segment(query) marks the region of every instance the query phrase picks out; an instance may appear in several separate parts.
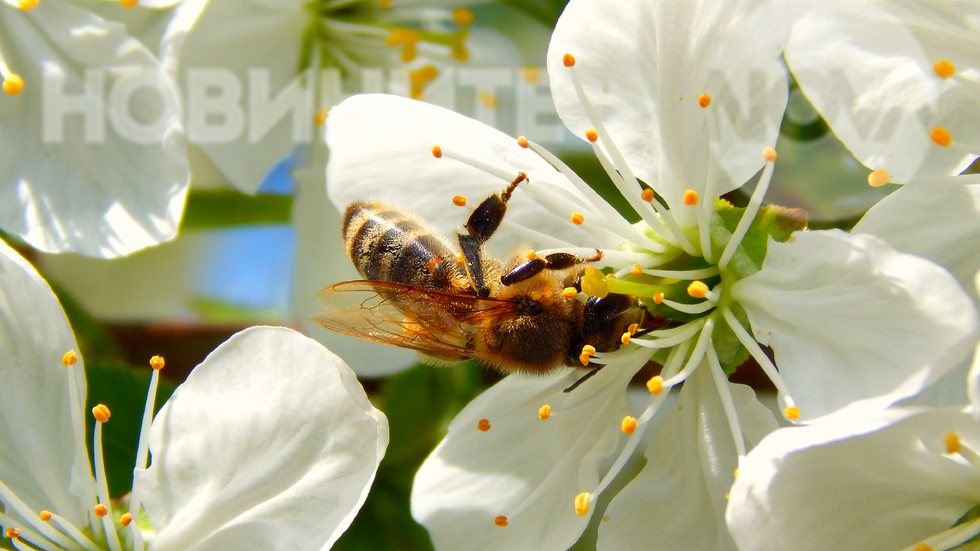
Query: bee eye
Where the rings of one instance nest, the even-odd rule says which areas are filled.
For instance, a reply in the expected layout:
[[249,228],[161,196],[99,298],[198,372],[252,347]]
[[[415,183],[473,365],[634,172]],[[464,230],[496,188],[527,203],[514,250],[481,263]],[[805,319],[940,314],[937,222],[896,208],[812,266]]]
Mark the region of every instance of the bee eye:
[[525,299],[520,300],[520,313],[523,315],[531,315],[533,316],[538,315],[544,312],[544,308],[541,303],[535,301],[530,299]]

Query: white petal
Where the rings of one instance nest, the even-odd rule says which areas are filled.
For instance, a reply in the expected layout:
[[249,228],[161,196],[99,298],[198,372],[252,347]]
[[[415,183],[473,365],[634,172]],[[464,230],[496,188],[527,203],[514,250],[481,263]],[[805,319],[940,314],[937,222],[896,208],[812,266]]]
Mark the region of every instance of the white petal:
[[300,334],[284,328],[253,327],[237,334],[219,347],[191,373],[155,418],[151,430],[152,466],[136,475],[135,487],[158,534],[150,549],[157,550],[316,550],[328,548],[349,525],[364,500],[388,441],[387,420],[370,404],[352,372],[338,357]]
[[869,210],[853,229],[854,233],[869,233],[881,238],[897,250],[926,258],[948,269],[976,301],[974,277],[980,267],[980,175],[965,176],[940,178],[920,183],[905,185]]
[[731,532],[742,551],[785,550],[814,551],[830,549],[893,550],[909,547],[946,529],[980,501],[980,478],[976,469],[945,455],[945,433],[956,432],[963,443],[976,450],[980,444],[980,429],[972,416],[957,409],[939,409],[913,415],[913,410],[890,410],[878,418],[863,419],[844,411],[812,426],[781,429],[767,438],[743,459],[731,496],[727,518]]
[[[569,394],[561,390],[585,372],[577,370],[535,380],[510,375],[469,404],[451,424],[448,435],[423,464],[415,478],[412,497],[412,516],[427,528],[436,549],[457,551],[491,549],[564,550],[577,540],[592,514],[577,516],[573,501],[580,492],[593,490],[603,475],[604,462],[622,445],[621,421],[632,410],[624,391],[632,371],[623,366],[610,365]],[[546,403],[552,407],[552,417],[541,421],[537,410]],[[530,506],[518,515],[512,512],[537,492]],[[508,516],[508,527],[497,527],[493,521],[498,516]],[[484,433],[476,428],[481,418],[489,421],[490,429]]]
[[[53,510],[79,526],[86,526],[84,504],[69,491],[76,447],[70,411],[67,368],[62,365],[63,353],[77,348],[71,329],[58,301],[46,283],[28,263],[2,241],[0,242],[0,378],[0,480],[34,510]],[[77,399],[83,409],[86,395],[84,371],[80,358],[73,368],[78,382]],[[91,480],[91,472],[75,474],[77,481]]]
[[[967,391],[974,415],[980,418],[980,345],[979,343],[976,352],[975,350],[974,358],[968,373],[968,386]],[[976,275],[974,288],[980,295],[980,271]]]
[[[0,43],[6,64],[26,82],[20,95],[0,97],[0,218],[4,230],[22,237],[34,247],[51,252],[73,251],[92,256],[115,257],[173,238],[182,213],[189,176],[184,139],[175,89],[152,54],[124,31],[123,25],[104,21],[86,11],[56,0],[50,0],[27,12],[0,3]],[[86,102],[92,115],[88,124],[78,112],[58,113],[68,102],[60,99],[62,95],[78,100],[86,86],[86,71],[104,79],[104,90],[90,90],[102,98]],[[44,125],[64,121],[63,140],[52,133],[45,138]],[[45,71],[63,74],[65,82],[45,81]],[[122,103],[128,85],[141,84],[129,98],[128,106]],[[92,132],[92,143],[85,143],[83,126]],[[42,99],[42,89],[54,94],[48,102]]]
[[871,235],[851,235],[839,230],[796,232],[790,242],[780,244],[770,239],[763,270],[734,284],[732,294],[747,311],[756,341],[773,347],[778,367],[801,411],[801,419],[810,419],[832,412],[856,400],[878,398],[885,404],[915,394],[964,357],[975,346],[978,329],[977,312],[971,300],[947,271],[923,259],[895,251]]
[[[559,115],[572,132],[580,137],[595,124],[588,119],[572,83],[570,70],[563,65],[563,54],[571,53],[589,101],[636,175],[664,196],[670,206],[681,205],[684,191],[691,188],[703,194],[709,171],[709,132],[705,115],[716,117],[718,136],[715,152],[720,169],[716,191],[717,195],[739,187],[763,166],[762,150],[775,144],[788,95],[785,70],[777,63],[782,10],[761,0],[728,1],[692,0],[664,2],[604,2],[593,0],[572,0],[559,20],[548,53],[549,78]],[[706,109],[699,107],[699,94],[709,94],[712,105]]]
[[[328,192],[332,202],[341,210],[355,201],[379,201],[396,204],[418,213],[444,234],[449,234],[466,222],[469,212],[453,206],[451,199],[458,194],[467,197],[469,207],[474,207],[489,194],[501,191],[510,183],[444,155],[436,159],[432,154],[433,145],[439,145],[500,168],[511,178],[524,171],[530,181],[518,187],[508,205],[506,222],[514,222],[546,234],[559,237],[577,246],[595,246],[595,240],[571,223],[569,217],[554,215],[530,197],[542,197],[542,202],[553,201],[550,196],[557,195],[574,202],[586,216],[596,211],[565,178],[534,152],[520,147],[515,140],[488,126],[439,107],[395,96],[362,95],[352,97],[330,111],[327,138],[331,153],[327,171]],[[495,249],[503,250],[525,240],[508,232],[506,226],[489,242]]]
[[[808,8],[798,19],[786,48],[786,61],[805,93],[835,132],[861,162],[874,169],[887,169],[897,183],[918,176],[961,173],[980,152],[980,131],[975,114],[980,110],[980,98],[976,88],[980,73],[980,33],[976,27],[977,8],[967,9],[969,2],[932,2],[861,0],[834,0],[817,3],[802,3]],[[944,79],[937,75],[932,65],[943,59],[951,61],[961,77],[972,80],[972,85],[963,85],[954,78]],[[947,128],[955,142],[966,148],[942,147],[931,141],[930,132],[935,126]]]
[[[607,520],[600,524],[597,550],[701,550],[708,551],[735,550],[734,544],[724,525],[725,496],[734,479],[734,472],[738,465],[738,457],[726,416],[708,366],[703,364],[685,383],[667,421],[645,453],[647,463],[642,472],[615,497],[606,510]],[[753,390],[743,385],[729,384],[742,431],[749,445],[753,445],[778,427],[772,413],[756,399]]]

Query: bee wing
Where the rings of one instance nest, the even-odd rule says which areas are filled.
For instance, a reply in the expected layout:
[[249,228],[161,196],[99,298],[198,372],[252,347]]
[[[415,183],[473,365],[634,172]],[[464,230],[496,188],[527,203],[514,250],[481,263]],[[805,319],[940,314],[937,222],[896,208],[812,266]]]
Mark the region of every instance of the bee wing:
[[504,315],[515,310],[517,306],[513,301],[442,292],[391,282],[367,281],[348,281],[329,286],[318,293],[316,298],[325,308],[324,312],[311,316],[313,320],[325,328],[348,335],[416,350],[441,359],[458,360],[476,357],[471,342],[479,320]]

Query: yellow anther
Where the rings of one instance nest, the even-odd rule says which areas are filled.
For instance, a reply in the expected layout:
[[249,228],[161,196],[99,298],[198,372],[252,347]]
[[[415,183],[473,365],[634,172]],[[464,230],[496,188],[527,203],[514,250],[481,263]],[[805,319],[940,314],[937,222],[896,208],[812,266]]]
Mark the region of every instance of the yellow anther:
[[947,78],[953,75],[956,70],[950,61],[944,59],[936,62],[933,67],[936,74],[942,78]]
[[467,202],[467,198],[466,197],[461,195],[457,195],[452,198],[452,201],[454,205],[459,206],[465,206]]
[[15,539],[19,537],[20,533],[20,531],[16,528],[8,528],[5,533],[7,538],[11,539]]
[[42,510],[39,514],[39,518],[43,521],[46,522],[50,520],[52,516],[51,512],[46,510]]
[[529,147],[529,143],[526,137],[524,136],[520,136],[517,140],[518,145],[523,148],[527,148]]
[[420,34],[416,30],[396,28],[384,39],[386,44],[392,46],[402,45],[402,51],[400,59],[404,62],[409,62],[415,59],[417,55],[417,50],[416,45],[420,38]]
[[442,157],[442,153],[441,148],[439,145],[434,145],[432,148],[432,155],[436,158],[440,158]]
[[591,495],[589,492],[582,492],[575,497],[574,504],[575,512],[580,516],[585,515],[589,510]]
[[74,350],[70,350],[63,355],[62,361],[64,366],[70,366],[74,365],[77,361],[78,357]]
[[94,506],[93,511],[97,517],[102,518],[108,514],[108,510],[106,506],[102,504],[98,504]]
[[481,91],[479,95],[480,101],[487,107],[491,109],[495,109],[498,105],[497,99],[494,95],[489,92],[485,91]]
[[637,419],[631,416],[625,416],[622,421],[621,426],[622,432],[628,435],[632,435],[635,430],[637,425]]
[[664,293],[660,292],[661,293],[655,293],[653,297],[654,303],[658,305],[662,303],[664,299]]
[[579,292],[573,287],[564,287],[562,294],[564,298],[569,299],[574,298]]
[[134,7],[137,3],[137,0],[120,0],[120,4],[125,8],[130,8]]
[[591,356],[595,355],[596,351],[595,347],[587,344],[582,347],[581,354],[584,355]]
[[584,293],[600,298],[604,298],[609,294],[608,284],[602,272],[595,268],[590,266],[585,269],[581,282],[581,288]]
[[629,344],[631,336],[631,335],[628,331],[623,333],[620,340],[623,345],[625,345]]
[[469,30],[465,28],[453,34],[450,40],[450,46],[453,58],[459,61],[468,61],[469,53],[465,45],[465,41],[468,36]]
[[774,149],[770,147],[766,147],[763,151],[763,158],[768,162],[774,162],[777,157],[777,153]]
[[456,24],[464,26],[472,24],[475,19],[474,13],[466,8],[460,7],[453,10],[452,15],[453,19]]
[[631,269],[631,273],[635,276],[640,277],[643,273],[643,268],[639,265],[634,265]]
[[740,470],[736,469],[733,471],[733,475],[736,479],[738,477],[739,471]]
[[109,419],[111,414],[109,408],[103,404],[99,404],[93,408],[92,413],[96,420],[101,423],[106,423]]
[[159,370],[165,367],[165,361],[163,357],[158,355],[156,355],[151,358],[149,362],[151,366],[154,370]]
[[438,75],[438,69],[432,65],[426,65],[418,69],[409,71],[410,89],[410,97],[414,99],[422,99],[424,88],[427,83],[435,79]]
[[951,136],[949,132],[945,128],[941,127],[936,127],[931,130],[930,137],[936,144],[945,147],[949,145],[951,141]]
[[546,404],[541,406],[538,413],[541,420],[545,420],[549,418],[551,414],[551,406]]
[[628,326],[628,331],[631,335],[635,335],[636,332],[638,328],[638,324],[637,323],[633,323]]
[[644,201],[648,202],[652,202],[652,201],[654,197],[654,193],[652,189],[646,189],[641,193],[641,197]]
[[655,395],[659,395],[663,389],[663,377],[658,375],[648,380],[646,384],[648,391]]
[[686,205],[691,206],[697,205],[699,201],[699,194],[694,190],[690,189],[685,191],[683,200]]
[[789,406],[784,409],[784,417],[790,420],[794,420],[799,418],[800,412],[799,408],[795,406]]
[[131,523],[132,519],[132,517],[130,513],[125,513],[120,517],[119,521],[122,526],[127,526]]
[[598,137],[596,130],[592,129],[590,129],[585,132],[585,135],[590,142],[594,142],[597,141]]
[[19,8],[25,11],[29,10],[35,7],[39,4],[39,0],[19,0],[18,4]]
[[22,78],[18,75],[13,73],[10,73],[5,76],[3,83],[3,88],[6,93],[12,95],[17,95],[22,91],[24,83]]
[[506,516],[497,516],[494,520],[494,524],[499,527],[504,527],[508,526],[508,520]]
[[582,354],[579,356],[579,360],[583,367],[587,367],[589,364],[590,360],[590,356],[586,354]]
[[488,420],[486,419],[482,419],[478,421],[477,427],[479,431],[485,432],[489,430],[490,428],[490,424]]
[[617,279],[617,277],[615,273],[611,273],[606,276],[609,279]]
[[573,213],[571,216],[571,221],[575,224],[577,225],[581,225],[584,221],[584,217],[582,214],[578,213]]
[[730,498],[730,493],[725,493],[724,496],[726,500],[729,500]]
[[696,280],[691,283],[687,288],[687,292],[691,297],[700,299],[704,297],[709,290],[708,286],[704,283]]
[[330,107],[324,107],[317,112],[315,116],[314,121],[317,126],[324,126],[327,121]]
[[868,182],[870,186],[875,188],[883,186],[890,182],[890,175],[887,170],[881,169],[873,171],[869,174],[868,178]]
[[522,69],[522,77],[526,81],[533,84],[539,82],[541,74],[539,68],[532,66],[527,66]]
[[952,432],[946,434],[945,439],[947,453],[950,454],[957,453],[960,448],[960,443],[958,435]]
[[932,547],[924,543],[918,543],[914,549],[914,551],[933,551]]
[[705,108],[711,104],[711,97],[708,95],[703,93],[698,96],[698,102],[700,107]]
[[564,66],[569,67],[571,67],[575,65],[575,60],[574,56],[568,53],[565,53],[562,59]]

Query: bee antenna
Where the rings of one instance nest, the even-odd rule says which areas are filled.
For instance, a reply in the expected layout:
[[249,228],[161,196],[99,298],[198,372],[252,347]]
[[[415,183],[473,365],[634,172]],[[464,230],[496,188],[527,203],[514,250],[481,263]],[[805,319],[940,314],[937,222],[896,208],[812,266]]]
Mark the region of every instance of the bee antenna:
[[513,192],[520,183],[529,180],[525,172],[519,172],[517,176],[508,186],[501,194],[501,199],[504,203],[508,202]]
[[600,366],[595,367],[568,387],[562,392],[566,393],[570,393],[578,387],[587,380],[595,375],[599,370],[602,367]]

